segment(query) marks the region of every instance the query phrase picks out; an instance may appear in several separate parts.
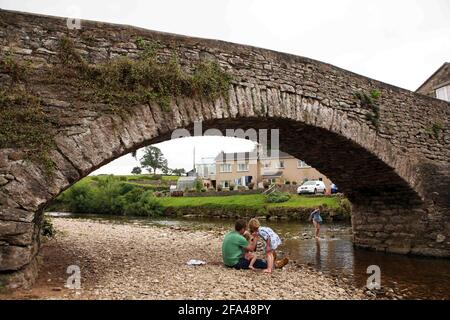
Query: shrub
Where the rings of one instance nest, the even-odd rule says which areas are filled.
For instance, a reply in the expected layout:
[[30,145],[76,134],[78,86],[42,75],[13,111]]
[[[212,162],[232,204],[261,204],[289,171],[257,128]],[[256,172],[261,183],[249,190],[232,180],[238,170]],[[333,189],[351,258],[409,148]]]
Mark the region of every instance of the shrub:
[[266,201],[270,203],[280,203],[287,202],[291,197],[292,196],[288,193],[285,193],[276,191],[266,196]]
[[253,190],[255,185],[256,184],[252,182],[248,184],[248,188],[251,190]]
[[183,197],[184,193],[183,191],[173,191],[171,194],[172,197]]
[[220,191],[218,192],[222,191],[222,186],[219,185],[217,188],[217,191]]
[[56,231],[54,227],[50,218],[45,216],[44,217],[42,221],[41,232],[41,234],[44,236],[49,238],[53,238],[56,234]]
[[263,184],[264,189],[268,189],[270,187],[270,183],[268,181],[264,181]]
[[248,189],[244,186],[238,186],[237,189],[239,191],[245,191]]
[[140,174],[142,173],[142,169],[139,167],[134,167],[131,172],[133,174]]
[[203,184],[201,180],[202,179],[199,179],[195,180],[195,185],[194,183],[195,191],[200,192],[201,192],[201,191],[203,188]]
[[129,204],[125,208],[125,215],[143,216],[152,217],[162,216],[164,213],[164,207],[160,204],[156,198],[152,196],[151,192],[145,191],[141,196],[138,202]]
[[290,185],[292,183],[289,181],[285,181],[285,185]]
[[340,204],[343,210],[346,214],[346,215],[350,216],[352,211],[352,205],[350,201],[346,198],[342,198],[340,202]]
[[232,191],[234,190],[235,186],[234,184],[230,184],[229,186],[229,190]]

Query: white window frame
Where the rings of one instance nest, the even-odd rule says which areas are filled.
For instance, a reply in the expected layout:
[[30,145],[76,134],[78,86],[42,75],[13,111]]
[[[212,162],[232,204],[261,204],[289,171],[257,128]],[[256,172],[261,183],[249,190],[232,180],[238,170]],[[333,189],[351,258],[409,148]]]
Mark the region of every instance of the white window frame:
[[277,160],[276,167],[278,169],[283,169],[285,168],[285,164],[284,160],[279,160],[278,162]]
[[[238,163],[238,166],[237,171],[240,172],[248,172],[249,170],[249,163]],[[245,166],[245,169],[241,169],[241,166]]]
[[[223,173],[231,173],[232,171],[232,164],[231,164],[223,163],[225,164],[220,164],[220,172]],[[228,168],[230,169],[225,170],[225,165]]]
[[[222,188],[229,188],[230,184],[231,184],[230,180],[223,180],[222,182],[221,180]],[[225,185],[228,184],[228,186]]]
[[304,168],[311,168],[311,165],[310,167],[307,163],[306,165],[306,162],[302,160],[298,160],[297,164],[297,168],[301,169]]
[[450,84],[448,84],[435,90],[436,98],[442,100],[450,102]]

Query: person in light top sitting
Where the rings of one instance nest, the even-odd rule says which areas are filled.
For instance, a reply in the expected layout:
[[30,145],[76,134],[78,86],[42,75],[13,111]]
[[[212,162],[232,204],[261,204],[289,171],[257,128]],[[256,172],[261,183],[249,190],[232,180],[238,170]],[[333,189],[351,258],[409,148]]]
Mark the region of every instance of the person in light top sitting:
[[248,224],[250,233],[251,233],[256,237],[261,237],[265,241],[266,245],[267,267],[263,272],[271,273],[274,266],[281,267],[288,263],[288,258],[284,258],[284,259],[275,263],[276,259],[276,250],[281,243],[281,239],[271,228],[267,227],[261,227],[258,219],[252,217]]

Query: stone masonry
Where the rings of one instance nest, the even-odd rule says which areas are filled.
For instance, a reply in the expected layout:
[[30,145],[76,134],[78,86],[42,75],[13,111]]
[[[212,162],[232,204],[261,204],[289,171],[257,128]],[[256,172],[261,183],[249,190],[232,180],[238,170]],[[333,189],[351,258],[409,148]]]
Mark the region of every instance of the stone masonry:
[[[37,271],[36,257],[39,250],[39,237],[42,212],[48,202],[70,186],[94,170],[123,155],[144,146],[169,139],[175,128],[192,129],[194,121],[202,121],[205,129],[280,129],[280,149],[312,165],[335,182],[354,204],[352,220],[355,246],[387,252],[443,257],[450,257],[450,104],[370,79],[315,60],[248,46],[150,31],[128,26],[83,21],[81,30],[68,30],[64,18],[0,11],[0,54],[8,52],[18,59],[29,62],[38,75],[41,68],[56,63],[57,40],[65,35],[73,39],[78,52],[90,63],[99,63],[118,56],[136,57],[139,51],[135,44],[139,37],[160,42],[158,57],[164,60],[175,51],[183,67],[189,70],[193,64],[205,59],[215,60],[234,78],[228,97],[210,101],[182,97],[171,100],[170,112],[155,104],[139,105],[122,114],[102,113],[100,108],[77,100],[73,92],[63,86],[46,86],[37,79],[33,80],[33,88],[43,100],[45,113],[51,115],[56,145],[50,156],[57,168],[50,179],[39,165],[25,161],[20,149],[0,149],[0,279],[10,287],[27,286],[32,283]],[[355,92],[368,92],[375,89],[381,93],[378,129],[366,117],[367,110],[355,96]],[[428,129],[438,122],[440,127],[440,136],[431,135]],[[9,76],[0,73],[0,87]]]

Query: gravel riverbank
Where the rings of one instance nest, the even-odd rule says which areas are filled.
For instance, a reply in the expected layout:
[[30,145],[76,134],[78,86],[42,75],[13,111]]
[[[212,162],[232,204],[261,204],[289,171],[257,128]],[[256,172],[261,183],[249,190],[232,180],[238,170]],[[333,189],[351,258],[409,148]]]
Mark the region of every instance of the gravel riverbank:
[[[291,263],[281,270],[277,270],[271,275],[245,270],[232,270],[222,266],[221,251],[222,232],[183,229],[177,228],[118,224],[80,219],[53,218],[53,223],[58,232],[55,238],[44,243],[42,250],[42,265],[37,284],[30,290],[22,290],[2,296],[12,299],[363,299],[367,298],[362,289],[355,288],[345,283],[307,267]],[[69,265],[78,265],[81,270],[81,290],[76,291],[64,288],[68,275],[65,271]],[[189,259],[197,259],[207,261],[206,265],[194,267],[186,264]]]

